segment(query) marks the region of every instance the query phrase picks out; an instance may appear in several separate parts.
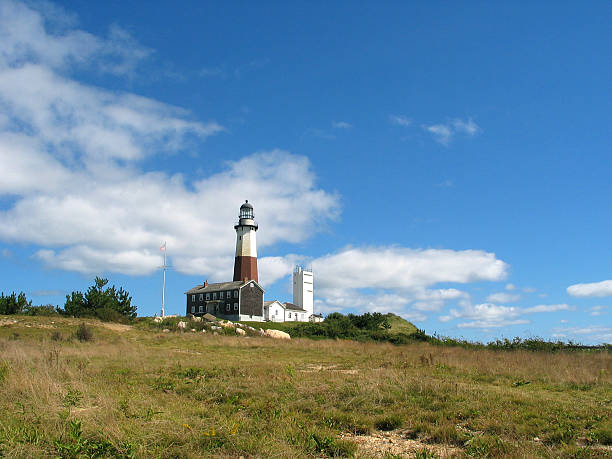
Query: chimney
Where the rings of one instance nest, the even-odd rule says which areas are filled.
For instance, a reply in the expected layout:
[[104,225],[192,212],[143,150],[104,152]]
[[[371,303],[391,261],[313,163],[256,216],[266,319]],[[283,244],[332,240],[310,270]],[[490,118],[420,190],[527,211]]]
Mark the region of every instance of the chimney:
[[248,277],[244,277],[243,282],[246,283],[248,282]]
[[208,280],[206,279],[204,283],[204,287],[207,287],[208,285]]

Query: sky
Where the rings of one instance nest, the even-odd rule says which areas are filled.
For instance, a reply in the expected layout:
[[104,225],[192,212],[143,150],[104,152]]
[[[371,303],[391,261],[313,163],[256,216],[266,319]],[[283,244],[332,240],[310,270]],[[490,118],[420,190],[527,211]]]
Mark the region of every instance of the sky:
[[185,313],[185,291],[202,282],[232,279],[236,221],[241,203],[250,200],[258,223],[259,276],[267,300],[291,301],[291,273],[296,263],[314,269],[316,313],[394,312],[431,334],[481,341],[521,336],[595,344],[612,341],[612,120],[612,2],[462,2],[251,2],[151,1],[61,2],[0,0],[0,275],[0,291],[23,291],[37,304],[63,305],[67,293],[86,290],[98,275],[130,292],[141,316],[160,313],[163,243],[167,241],[166,313]]

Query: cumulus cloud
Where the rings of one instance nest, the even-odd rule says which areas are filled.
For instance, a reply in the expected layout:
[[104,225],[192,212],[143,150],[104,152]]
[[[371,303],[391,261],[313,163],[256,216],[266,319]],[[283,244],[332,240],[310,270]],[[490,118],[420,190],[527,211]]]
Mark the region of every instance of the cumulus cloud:
[[566,304],[538,305],[527,308],[523,308],[486,303],[473,305],[466,302],[461,309],[451,309],[449,314],[438,318],[442,322],[448,322],[454,319],[467,319],[467,322],[461,322],[457,324],[457,328],[478,328],[485,329],[498,328],[521,324],[527,324],[531,322],[522,316],[530,314],[553,312],[565,310],[573,310],[572,306]]
[[481,281],[496,281],[504,279],[507,273],[507,265],[493,254],[477,250],[456,251],[445,249],[429,249],[423,250],[392,246],[376,247],[347,247],[335,253],[311,260],[315,275],[319,309],[326,312],[350,309],[360,311],[392,311],[414,320],[425,320],[427,312],[441,310],[448,301],[466,299],[470,296],[466,292],[453,288],[434,288],[436,284],[445,283],[464,284]]
[[444,145],[448,145],[454,138],[458,134],[462,134],[468,137],[474,137],[481,129],[470,117],[466,121],[456,118],[446,123],[444,123],[429,125],[422,125],[422,128],[427,132],[433,135],[434,139],[438,142]]
[[[148,274],[160,265],[159,243],[167,239],[172,264],[179,272],[208,275],[213,279],[225,279],[231,275],[235,234],[229,223],[236,219],[239,205],[246,197],[255,203],[257,219],[267,229],[259,238],[260,249],[280,241],[299,242],[339,214],[338,197],[316,187],[316,177],[307,158],[276,150],[256,153],[226,164],[219,170],[207,170],[189,177],[142,169],[145,162],[155,155],[185,151],[188,147],[224,130],[215,120],[204,123],[193,119],[189,112],[145,97],[93,87],[76,80],[70,71],[79,66],[89,66],[105,72],[125,73],[147,54],[130,36],[115,26],[104,39],[73,28],[74,21],[67,20],[50,32],[48,16],[22,4],[9,1],[0,3],[0,154],[5,179],[0,182],[0,195],[10,196],[10,204],[0,211],[0,240],[40,246],[33,258],[50,267],[86,273],[109,271],[131,274]],[[278,261],[262,259],[262,273],[274,279],[279,275]],[[62,10],[54,10],[52,20],[58,22]]]
[[581,283],[572,285],[567,288],[568,294],[575,297],[599,297],[612,296],[612,280],[603,280],[605,281],[590,283]]
[[594,343],[612,343],[612,330],[609,326],[597,325],[593,325],[591,326],[576,327],[554,328],[552,337],[560,339],[567,339],[580,342],[583,341]]

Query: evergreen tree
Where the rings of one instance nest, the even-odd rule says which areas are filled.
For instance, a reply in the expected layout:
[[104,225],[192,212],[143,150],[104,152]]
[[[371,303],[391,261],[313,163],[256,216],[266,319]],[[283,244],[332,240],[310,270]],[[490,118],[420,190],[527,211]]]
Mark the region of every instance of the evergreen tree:
[[27,300],[27,298],[24,292],[20,292],[18,295],[14,292],[12,292],[11,295],[5,296],[3,292],[0,295],[0,314],[6,314],[4,315],[15,314],[19,314],[23,313],[24,309],[32,305],[32,302]]
[[108,279],[96,277],[93,285],[89,287],[85,294],[78,291],[73,291],[71,295],[67,295],[64,309],[66,314],[76,317],[98,317],[107,320],[115,320],[122,317],[135,318],[137,307],[131,304],[132,299],[128,292],[121,287],[118,291],[115,286],[107,287]]

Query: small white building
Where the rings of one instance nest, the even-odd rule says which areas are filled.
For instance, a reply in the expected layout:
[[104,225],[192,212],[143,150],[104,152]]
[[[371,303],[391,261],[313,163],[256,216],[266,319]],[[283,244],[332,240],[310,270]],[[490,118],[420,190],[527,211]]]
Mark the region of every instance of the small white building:
[[323,321],[323,316],[314,314],[314,292],[313,273],[311,269],[307,270],[300,266],[296,266],[293,273],[293,303],[286,302],[282,303],[276,300],[264,302],[264,320],[276,322],[290,322],[294,321],[301,322],[319,322]]
[[288,322],[292,321],[307,322],[311,319],[306,310],[302,309],[291,303],[282,303],[277,300],[273,301],[268,301],[264,302],[264,320],[275,322]]

